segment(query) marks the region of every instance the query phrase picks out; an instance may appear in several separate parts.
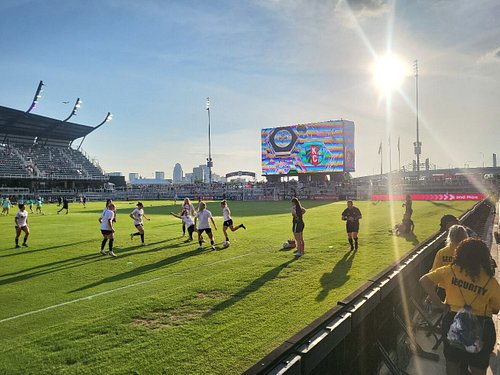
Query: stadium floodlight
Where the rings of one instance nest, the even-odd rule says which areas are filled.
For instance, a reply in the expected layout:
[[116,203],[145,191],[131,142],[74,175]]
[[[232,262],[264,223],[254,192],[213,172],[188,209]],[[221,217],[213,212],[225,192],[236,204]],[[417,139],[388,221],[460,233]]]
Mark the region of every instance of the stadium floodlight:
[[76,114],[78,110],[81,106],[82,102],[79,97],[77,99],[74,106],[72,111],[70,115],[65,119],[62,121],[64,122],[68,121],[72,116],[76,115]]
[[416,107],[415,105],[416,111],[416,142],[414,142],[414,150],[416,157],[416,169],[417,175],[419,178],[420,174],[420,158],[422,143],[420,142],[419,135],[419,125],[418,102],[418,61],[416,60],[414,61],[415,75],[415,93]]
[[36,108],[38,101],[41,97],[42,88],[44,85],[43,81],[41,80],[39,83],[39,84],[34,97],[32,103],[30,107],[26,112],[26,113],[30,113],[32,110]]
[[[113,118],[113,116],[111,112],[108,112],[104,120],[93,128],[91,131],[92,132],[94,131],[103,125],[107,122],[111,121]],[[86,137],[85,135],[77,148],[78,151],[80,149]]]
[[209,148],[209,152],[207,160],[207,165],[209,172],[209,182],[211,185],[212,179],[212,172],[213,162],[211,156],[211,128],[210,107],[210,99],[211,98],[207,97],[206,106],[206,108],[208,116],[208,136]]

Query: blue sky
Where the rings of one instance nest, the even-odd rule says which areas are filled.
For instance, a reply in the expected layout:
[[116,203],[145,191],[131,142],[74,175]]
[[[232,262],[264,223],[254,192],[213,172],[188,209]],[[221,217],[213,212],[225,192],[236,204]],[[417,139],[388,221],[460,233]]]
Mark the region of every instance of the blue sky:
[[[157,169],[171,177],[174,164],[180,161],[185,172],[205,162],[208,152],[206,97],[211,97],[213,173],[222,174],[238,170],[260,171],[260,128],[345,118],[356,123],[356,176],[378,173],[380,169],[379,144],[383,142],[384,171],[398,167],[397,138],[401,138],[401,165],[408,165],[414,156],[412,144],[416,139],[415,81],[410,68],[416,58],[419,63],[419,116],[422,159],[428,158],[438,168],[491,165],[491,155],[496,152],[500,157],[499,107],[500,89],[500,3],[495,0],[422,0],[404,1],[364,0],[348,1],[304,0],[192,1],[128,0],[44,1],[2,0],[0,4],[0,105],[25,110],[29,107],[39,80],[45,83],[43,97],[34,113],[62,119],[68,116],[77,97],[83,101],[82,108],[71,121],[87,125],[100,124],[108,111],[113,113],[113,120],[88,137],[83,145],[85,151],[97,159],[106,171],[136,172],[150,178]],[[372,67],[375,57],[384,55],[389,49],[410,67],[409,75],[388,101],[373,84]],[[392,142],[390,163],[388,140],[389,134]]]

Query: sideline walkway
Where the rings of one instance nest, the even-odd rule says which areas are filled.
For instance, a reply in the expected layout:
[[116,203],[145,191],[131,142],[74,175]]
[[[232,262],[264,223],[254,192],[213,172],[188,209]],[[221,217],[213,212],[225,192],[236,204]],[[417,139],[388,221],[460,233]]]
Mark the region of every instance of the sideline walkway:
[[[439,362],[432,361],[413,355],[410,364],[406,370],[408,374],[413,375],[445,374],[445,362],[442,343],[437,350],[433,351],[434,340],[430,337],[426,337],[424,331],[416,331],[417,341],[425,351],[433,352],[439,355],[440,359]],[[500,283],[500,245],[495,242],[494,232],[500,232],[500,200],[496,205],[495,214],[491,216],[494,219],[487,221],[490,229],[485,239],[488,244],[491,244],[491,254],[498,265],[495,276]],[[486,375],[500,375],[500,315],[494,315],[493,318],[496,328],[497,334],[497,343],[490,358],[490,366]]]

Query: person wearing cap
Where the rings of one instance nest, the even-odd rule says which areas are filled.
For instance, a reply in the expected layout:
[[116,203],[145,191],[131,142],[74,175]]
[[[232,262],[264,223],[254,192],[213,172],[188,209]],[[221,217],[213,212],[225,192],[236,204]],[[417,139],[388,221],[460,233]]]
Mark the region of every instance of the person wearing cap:
[[134,220],[134,224],[138,231],[135,233],[131,233],[130,235],[132,241],[136,235],[141,237],[141,245],[144,246],[146,245],[144,241],[144,235],[143,218],[144,218],[149,221],[151,220],[144,214],[143,206],[142,202],[138,202],[135,209],[131,212],[129,216]]

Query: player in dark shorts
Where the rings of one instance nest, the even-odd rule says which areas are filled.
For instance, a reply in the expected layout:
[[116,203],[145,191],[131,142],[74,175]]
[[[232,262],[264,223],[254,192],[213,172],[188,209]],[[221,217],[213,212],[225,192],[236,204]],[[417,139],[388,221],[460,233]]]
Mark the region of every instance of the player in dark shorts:
[[226,200],[224,200],[220,202],[222,210],[223,210],[223,232],[225,237],[225,241],[229,244],[229,238],[227,232],[228,227],[233,232],[241,228],[246,229],[246,228],[243,223],[236,226],[235,227],[231,216],[231,212],[229,208]]
[[103,239],[101,243],[100,254],[102,255],[106,255],[106,252],[104,250],[106,243],[109,240],[108,246],[109,250],[108,254],[113,257],[116,257],[116,255],[113,251],[114,236],[115,230],[113,224],[114,213],[115,209],[115,205],[111,202],[102,213],[99,219],[100,226],[101,232]]
[[16,234],[15,241],[15,248],[19,248],[19,239],[21,232],[25,233],[22,245],[28,248],[27,241],[28,237],[30,232],[29,233],[28,220],[28,213],[25,208],[25,204],[19,204],[19,210],[14,219],[15,223]]
[[296,239],[297,250],[294,254],[296,258],[301,257],[304,253],[305,245],[303,237],[303,232],[305,225],[303,219],[303,215],[305,214],[306,210],[302,207],[300,202],[298,198],[295,197],[291,199],[293,205],[291,210],[292,214],[292,230],[294,235],[295,241]]
[[63,198],[62,204],[62,208],[61,209],[57,211],[57,215],[58,214],[63,210],[65,209],[66,210],[66,214],[68,214],[69,210],[69,203],[67,198]]
[[358,248],[358,240],[359,224],[359,220],[363,217],[359,209],[353,205],[353,203],[350,199],[347,203],[347,207],[342,213],[342,220],[346,221],[346,230],[348,235],[348,239],[350,246],[351,251]]

